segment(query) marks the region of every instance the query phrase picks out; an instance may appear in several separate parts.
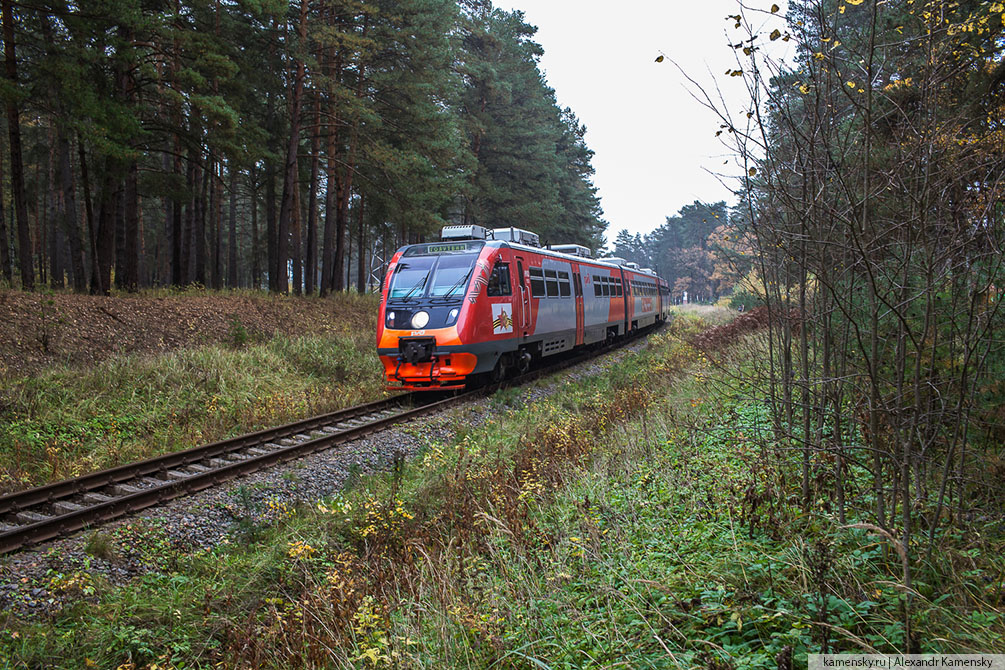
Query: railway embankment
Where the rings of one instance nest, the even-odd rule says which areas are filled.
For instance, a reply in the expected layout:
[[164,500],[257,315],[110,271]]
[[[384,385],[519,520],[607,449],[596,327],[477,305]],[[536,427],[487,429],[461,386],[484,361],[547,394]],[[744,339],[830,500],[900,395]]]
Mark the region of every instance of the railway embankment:
[[373,347],[377,301],[373,296],[343,295],[327,298],[270,297],[252,293],[228,295],[194,291],[108,298],[67,294],[43,295],[0,290],[0,494],[92,472],[383,397],[382,379]]
[[[847,519],[839,520],[824,486],[808,508],[799,497],[800,454],[776,437],[765,401],[761,331],[733,325],[710,331],[706,322],[681,314],[671,326],[632,348],[526,387],[506,389],[472,406],[366,441],[351,458],[328,470],[319,462],[246,482],[190,508],[88,534],[68,565],[58,551],[39,555],[37,568],[24,567],[27,591],[59,600],[36,615],[7,611],[0,658],[16,667],[430,667],[799,667],[808,651],[897,651],[904,648],[899,558],[888,539],[856,524],[857,505],[868,506],[865,471],[849,468]],[[915,636],[923,651],[986,651],[1001,648],[1004,637],[1001,534],[973,532],[947,531],[931,566],[913,583]],[[814,476],[825,480],[830,465],[824,452],[813,457]]]

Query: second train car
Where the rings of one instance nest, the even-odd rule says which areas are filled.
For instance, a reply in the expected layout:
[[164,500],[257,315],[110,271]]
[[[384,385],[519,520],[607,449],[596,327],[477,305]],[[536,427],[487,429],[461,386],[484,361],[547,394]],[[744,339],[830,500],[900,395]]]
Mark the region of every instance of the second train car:
[[541,249],[534,233],[514,228],[489,230],[476,226],[450,226],[443,228],[441,241],[404,246],[393,255],[383,284],[377,333],[378,350],[389,390],[452,390],[483,379],[501,380],[513,371],[525,371],[541,358],[617,338],[669,318],[670,303],[667,283],[652,271],[615,258],[592,260],[586,248],[570,244]]

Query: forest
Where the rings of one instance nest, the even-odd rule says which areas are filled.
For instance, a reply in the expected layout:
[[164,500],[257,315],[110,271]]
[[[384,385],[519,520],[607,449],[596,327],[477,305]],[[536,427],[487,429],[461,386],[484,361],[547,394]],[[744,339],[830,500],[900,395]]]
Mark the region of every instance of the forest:
[[[737,65],[724,76],[743,78],[751,97],[748,109],[724,109],[713,89],[698,92],[720,119],[718,134],[738,159],[743,177],[730,218],[738,248],[748,247],[756,280],[743,285],[768,309],[768,353],[764,377],[775,433],[801,458],[798,486],[804,510],[823,500],[841,525],[855,517],[895,552],[900,568],[903,649],[919,649],[921,585],[942,584],[954,568],[939,566],[941,549],[951,535],[970,539],[983,532],[1001,538],[1002,451],[1005,357],[1002,302],[1005,201],[1005,8],[1001,2],[883,2],[798,0],[781,16],[778,5],[726,18]],[[779,61],[771,44],[793,43],[795,59]]]
[[2,14],[5,73],[1,89],[7,129],[0,140],[0,283],[29,290],[40,285],[96,294],[154,286],[253,287],[279,293],[322,294],[379,282],[381,264],[402,243],[435,233],[444,223],[523,226],[537,231],[545,242],[601,245],[605,224],[592,179],[591,152],[584,141],[585,129],[570,108],[561,109],[537,65],[542,51],[522,13],[494,10],[488,0],[297,0],[106,0],[84,3],[56,0],[27,4],[3,0]]
[[614,242],[614,255],[653,269],[668,281],[673,299],[678,303],[686,295],[691,302],[715,302],[722,296],[735,294],[733,301],[735,305],[754,306],[758,300],[743,299],[744,285],[738,291],[734,290],[738,283],[745,279],[753,264],[752,248],[733,232],[726,203],[722,201],[710,204],[697,201],[682,207],[676,215],[666,217],[665,223],[647,235],[637,234],[633,236],[625,230],[620,231]]

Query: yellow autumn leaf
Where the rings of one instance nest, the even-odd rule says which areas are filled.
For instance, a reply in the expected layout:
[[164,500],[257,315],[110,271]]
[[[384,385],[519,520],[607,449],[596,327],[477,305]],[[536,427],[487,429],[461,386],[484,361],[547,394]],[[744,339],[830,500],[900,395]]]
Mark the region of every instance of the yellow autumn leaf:
[[752,177],[756,175],[757,173],[757,169],[753,167],[750,167],[748,171],[748,175]]
[[812,55],[814,59],[819,61],[824,59],[825,58],[824,54],[820,52],[817,52]]
[[848,81],[847,80],[846,85],[851,88],[855,88],[856,85],[854,81]]
[[777,13],[780,9],[780,8],[777,4],[773,4],[770,9],[771,13]]
[[808,86],[804,84],[799,87],[800,92],[804,94],[808,94],[810,90],[809,86]]
[[839,5],[839,13],[841,14],[845,13],[846,8],[845,5],[841,5],[840,7]]
[[772,31],[772,32],[769,36],[770,40],[774,41],[778,39],[781,35],[780,30],[776,29]]
[[844,0],[849,4],[855,6],[862,4],[863,0]]
[[655,62],[659,63],[664,61],[664,55],[662,55],[662,54],[657,57],[656,56]]

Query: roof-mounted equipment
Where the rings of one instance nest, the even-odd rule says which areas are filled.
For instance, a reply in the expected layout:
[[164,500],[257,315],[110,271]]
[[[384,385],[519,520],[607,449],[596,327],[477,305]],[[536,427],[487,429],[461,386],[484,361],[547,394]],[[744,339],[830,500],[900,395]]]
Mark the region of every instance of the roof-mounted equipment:
[[627,263],[626,259],[618,257],[608,257],[604,258],[598,259],[598,262],[610,265],[619,266],[625,265]]
[[486,228],[476,225],[452,225],[441,228],[441,240],[483,240],[487,239],[488,232]]
[[592,258],[592,253],[587,247],[576,244],[561,244],[559,245],[551,245],[550,249],[557,252],[584,258]]
[[528,246],[536,247],[540,247],[540,239],[538,234],[525,230],[512,227],[496,228],[492,230],[493,239],[512,242]]

